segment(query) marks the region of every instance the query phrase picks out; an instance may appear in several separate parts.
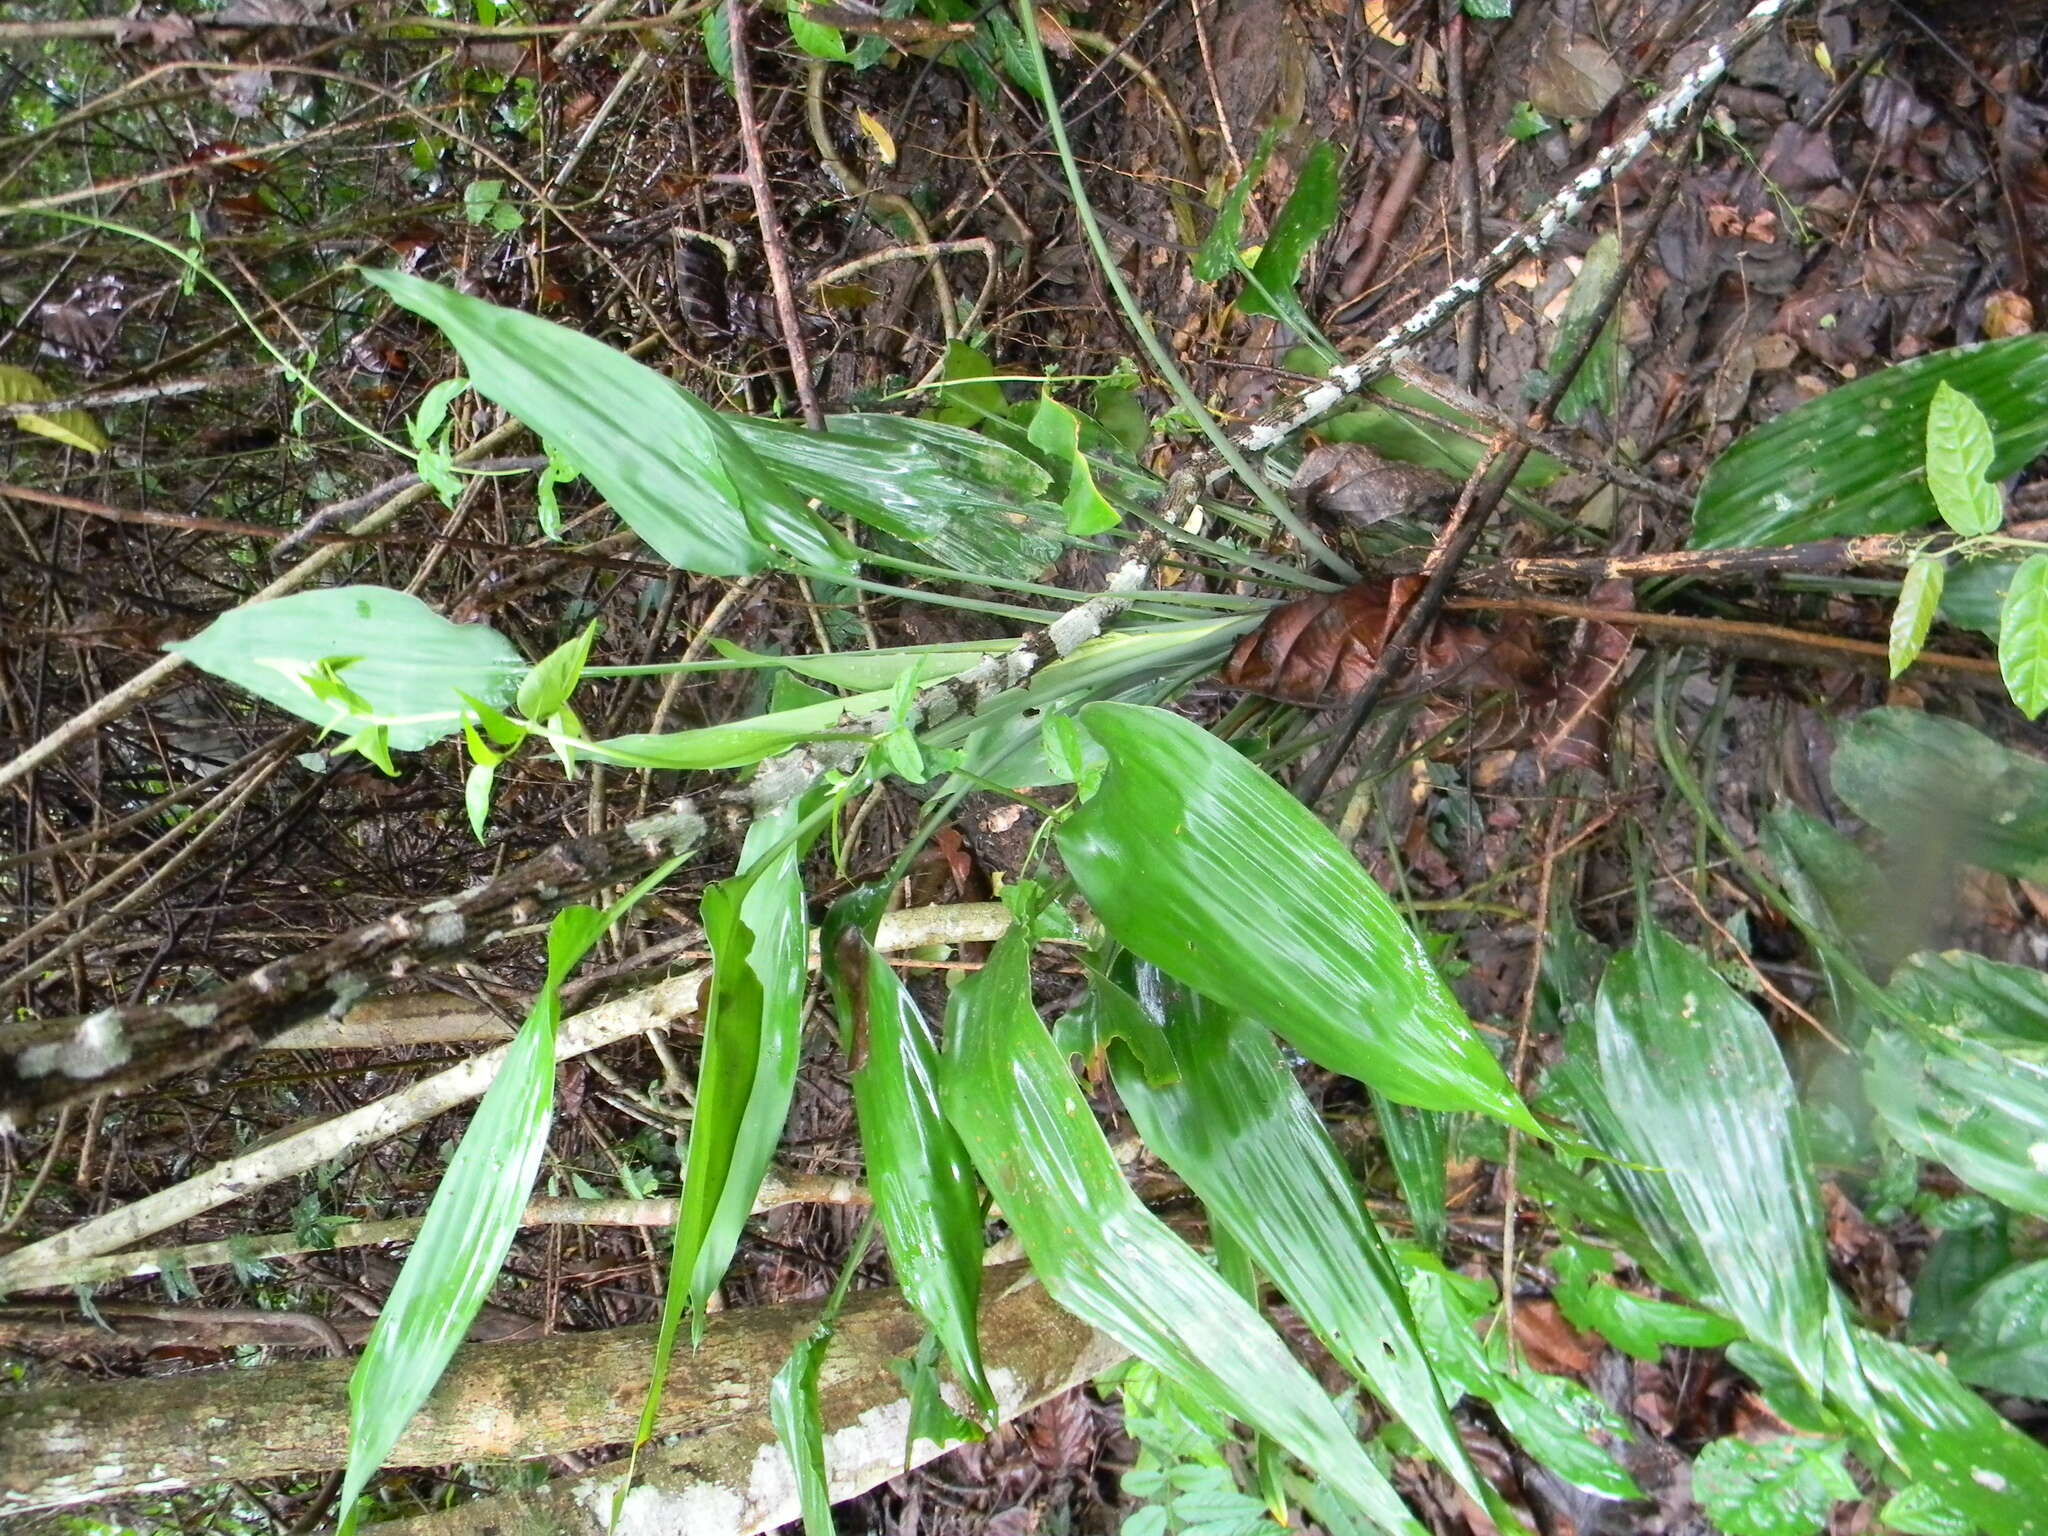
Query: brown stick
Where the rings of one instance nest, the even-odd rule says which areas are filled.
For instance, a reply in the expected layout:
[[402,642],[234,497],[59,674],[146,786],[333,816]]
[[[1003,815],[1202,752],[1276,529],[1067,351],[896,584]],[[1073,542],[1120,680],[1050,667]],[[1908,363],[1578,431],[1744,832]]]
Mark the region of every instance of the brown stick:
[[726,0],[733,74],[732,87],[737,107],[748,183],[753,199],[776,306],[778,323],[791,366],[793,382],[807,427],[820,434],[826,430],[824,413],[816,395],[782,229],[767,172],[752,91],[751,65],[745,31],[748,7],[744,0]]

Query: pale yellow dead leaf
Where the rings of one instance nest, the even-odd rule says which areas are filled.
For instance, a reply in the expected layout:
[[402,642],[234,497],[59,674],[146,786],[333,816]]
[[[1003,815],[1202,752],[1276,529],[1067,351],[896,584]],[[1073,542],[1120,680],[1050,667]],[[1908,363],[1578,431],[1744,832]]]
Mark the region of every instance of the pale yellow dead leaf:
[[1396,47],[1405,46],[1408,40],[1406,35],[1397,29],[1390,18],[1387,0],[1366,0],[1364,11],[1365,24],[1375,37]]
[[895,166],[898,154],[895,142],[886,127],[865,109],[857,109],[855,122],[874,145],[879,159],[884,166],[891,167]]
[[[23,430],[50,438],[71,447],[93,453],[103,452],[112,445],[89,413],[79,409],[69,409],[46,415],[23,415],[12,418],[14,424]],[[0,405],[14,405],[61,398],[50,386],[28,370],[9,365],[0,365]]]

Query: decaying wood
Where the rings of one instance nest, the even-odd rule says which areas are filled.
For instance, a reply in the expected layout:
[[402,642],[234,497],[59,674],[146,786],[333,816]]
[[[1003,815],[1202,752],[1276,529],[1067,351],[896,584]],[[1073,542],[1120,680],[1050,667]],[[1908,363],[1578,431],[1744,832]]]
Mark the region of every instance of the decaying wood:
[[[347,1454],[349,1361],[321,1361],[101,1384],[0,1398],[0,1516],[13,1516],[127,1494],[336,1468]],[[721,1314],[700,1351],[677,1351],[665,1385],[656,1445],[640,1459],[644,1475],[626,1501],[620,1532],[721,1536],[770,1528],[797,1513],[793,1474],[775,1443],[767,1412],[771,1378],[819,1318],[817,1303],[801,1303]],[[460,1348],[434,1395],[401,1436],[390,1462],[402,1466],[524,1459],[632,1440],[648,1384],[656,1329],[649,1326]],[[856,1293],[849,1299],[819,1382],[834,1498],[848,1497],[902,1470],[910,1403],[890,1364],[916,1351],[925,1326],[894,1290]],[[1105,1370],[1123,1357],[1121,1347],[1059,1310],[1019,1264],[987,1273],[980,1338],[1004,1419]],[[611,1468],[531,1493],[477,1503],[408,1527],[415,1532],[605,1531],[619,1474]],[[946,1448],[919,1442],[919,1462]]]
[[75,1022],[41,1021],[0,1030],[0,1134],[16,1129],[39,1112],[104,1094],[132,1092],[173,1074],[218,1066],[311,1017],[343,1015],[353,1003],[385,984],[480,947],[506,931],[523,927],[609,886],[633,880],[664,859],[684,853],[701,841],[705,822],[687,802],[598,836],[565,841],[466,892],[428,902],[359,927],[307,952],[270,962],[236,981],[179,1004],[108,1007]]

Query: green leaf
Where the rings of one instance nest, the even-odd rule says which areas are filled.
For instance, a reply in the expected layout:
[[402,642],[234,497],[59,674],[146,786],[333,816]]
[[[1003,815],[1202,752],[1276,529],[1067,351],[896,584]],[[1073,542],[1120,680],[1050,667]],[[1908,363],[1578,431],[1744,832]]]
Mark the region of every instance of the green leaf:
[[1411,1221],[1416,1243],[1431,1251],[1441,1251],[1448,1229],[1446,1153],[1448,1117],[1440,1113],[1395,1103],[1376,1090],[1368,1090],[1374,1116]]
[[[1341,158],[1334,144],[1319,140],[1302,161],[1292,190],[1251,269],[1258,283],[1274,294],[1291,293],[1308,251],[1330,230],[1337,216]],[[1254,288],[1239,297],[1237,307],[1242,314],[1261,315],[1273,313]]]
[[1243,214],[1248,197],[1262,176],[1280,130],[1276,123],[1264,130],[1242,177],[1226,196],[1213,225],[1192,260],[1192,268],[1196,277],[1204,283],[1214,283],[1233,270],[1241,237]]
[[1043,569],[1056,559],[1061,548],[1059,508],[1044,497],[1052,478],[1024,452],[946,422],[883,414],[828,416],[826,434],[808,433],[795,424],[750,417],[729,417],[731,426],[765,463],[796,489],[911,547],[919,557],[967,574],[1014,576]]
[[547,978],[447,1167],[419,1233],[351,1375],[349,1457],[339,1501],[344,1536],[356,1523],[358,1497],[432,1390],[495,1282],[533,1185],[551,1119],[555,1040],[562,983],[625,904],[609,913],[575,905],[557,914],[549,930]]
[[1913,1341],[1939,1343],[1953,1337],[1963,1326],[1974,1294],[2009,1265],[2012,1255],[2007,1223],[2001,1211],[2000,1218],[1986,1224],[1948,1230],[1940,1234],[1913,1280],[1908,1335]]
[[927,1023],[897,974],[872,946],[872,931],[894,887],[885,884],[854,892],[834,904],[821,927],[820,951],[841,1029],[849,1042],[854,1102],[874,1205],[903,1293],[941,1341],[958,1378],[985,1413],[995,1413],[995,1398],[982,1365],[976,1328],[984,1247],[983,1222],[972,1168],[958,1135],[943,1117],[937,1088],[937,1055]]
[[1937,385],[1944,383],[1976,400],[1989,420],[1994,450],[1987,474],[1994,479],[2012,475],[2048,449],[2048,337],[2030,335],[1939,352],[1890,367],[1831,391],[1751,431],[1720,456],[1705,478],[1695,510],[1692,548],[1722,548],[1780,544],[1916,528],[1936,520],[1938,513],[1927,480],[1924,426]]
[[1731,1437],[1713,1441],[1702,1449],[1693,1467],[1693,1494],[1716,1529],[1730,1536],[1809,1536],[1825,1528],[1829,1513],[1838,1502],[1858,1498],[1861,1491],[1843,1463],[1845,1447],[1841,1440],[1779,1436],[1755,1442]]
[[528,720],[544,721],[558,713],[568,702],[580,679],[600,623],[594,618],[579,634],[564,642],[533,668],[521,683],[517,695],[516,706]]
[[[1538,137],[1555,126],[1527,100],[1516,101],[1505,128],[1508,137],[1513,141],[1522,142]],[[1481,0],[1467,0],[1468,5]]]
[[409,426],[410,440],[415,449],[425,449],[440,431],[446,420],[448,407],[454,398],[469,387],[469,380],[459,376],[438,383],[431,387],[421,401]]
[[2000,615],[1998,651],[2001,673],[2012,700],[2031,721],[2048,708],[2048,554],[2035,554],[2021,563],[2012,578]]
[[1632,1293],[1614,1285],[1606,1278],[1612,1267],[1612,1254],[1568,1239],[1553,1253],[1552,1266],[1559,1277],[1551,1295],[1572,1325],[1598,1334],[1634,1358],[1654,1365],[1661,1360],[1664,1343],[1694,1348],[1715,1348],[1740,1338],[1740,1330],[1726,1320],[1690,1307]]
[[708,60],[720,80],[730,89],[734,82],[730,20],[726,0],[716,0],[704,14],[701,29]]
[[[852,1247],[812,1332],[799,1342],[771,1382],[769,1407],[771,1424],[796,1474],[800,1510],[805,1536],[835,1536],[822,1427],[818,1377],[852,1280],[866,1257],[869,1230],[865,1228]],[[623,1484],[612,1515],[615,1527],[625,1494]]]
[[1982,1028],[1966,1034],[1952,1028],[1908,1031],[1881,1027],[1865,1042],[1865,1091],[1884,1128],[1910,1152],[1946,1165],[1973,1187],[2017,1209],[2048,1217],[2048,1052],[2035,1040]]
[[705,1009],[705,1032],[670,1275],[668,1307],[673,1312],[686,1298],[696,1335],[701,1335],[708,1300],[721,1281],[756,1199],[787,1117],[800,1048],[803,998],[807,983],[806,940],[795,805],[750,824],[736,877],[706,888],[700,909],[714,970]]
[[[385,723],[391,750],[417,751],[459,730],[465,710],[464,694],[500,707],[511,702],[524,663],[510,643],[487,626],[452,624],[415,596],[390,589],[364,586],[299,593],[230,610],[191,639],[165,645],[203,670],[324,729],[355,735]],[[326,689],[322,662],[353,656],[346,670],[346,694]]]
[[1633,947],[1609,964],[1594,1008],[1599,1061],[1607,1098],[1634,1161],[1662,1170],[1712,1287],[1699,1298],[1740,1324],[1749,1337],[1780,1353],[1816,1391],[1825,1377],[1823,1337],[1828,1285],[1813,1171],[1795,1115],[1796,1093],[1769,1026],[1698,952],[1646,923]]
[[[1326,441],[1361,443],[1396,461],[1433,469],[1459,482],[1469,478],[1483,456],[1491,434],[1470,417],[1400,378],[1388,377],[1376,381],[1360,404],[1331,416],[1317,430]],[[1565,466],[1553,456],[1532,452],[1512,483],[1519,490],[1534,491],[1553,483],[1565,473]]]
[[765,567],[774,548],[816,570],[843,573],[850,569],[842,543],[809,512],[804,497],[768,468],[727,420],[674,382],[596,339],[531,315],[500,307],[409,275],[391,271],[364,271],[364,277],[440,328],[461,354],[478,392],[518,417],[572,460],[624,521],[666,560],[683,569],[721,575],[751,574]]
[[787,18],[792,38],[802,52],[812,58],[828,62],[848,62],[852,57],[839,30],[813,20],[807,14],[808,7],[799,0],[790,0],[787,9]]
[[1059,827],[1058,843],[1070,873],[1111,934],[1138,955],[1215,1001],[1265,1024],[1321,1066],[1360,1079],[1399,1102],[1443,1110],[1470,1109],[1542,1134],[1393,905],[1328,829],[1265,774],[1204,730],[1161,709],[1094,703],[1080,710],[1079,722],[1109,753],[1109,768],[1097,793]]
[[942,361],[941,382],[935,393],[946,413],[959,412],[963,419],[955,424],[973,426],[990,419],[1006,420],[1009,406],[998,378],[999,370],[987,355],[966,342],[955,339],[949,341]]
[[1493,20],[1503,20],[1511,18],[1513,11],[1513,0],[1462,0],[1465,14],[1476,19]]
[[2048,1401],[2048,1260],[2039,1260],[2013,1268],[1993,1279],[1973,1295],[1958,1327],[1947,1341],[1948,1365],[1961,1380],[1989,1390]]
[[1068,533],[1076,537],[1091,537],[1117,526],[1121,518],[1096,487],[1088,460],[1079,447],[1079,421],[1073,412],[1047,394],[1042,396],[1028,428],[1029,441],[1052,461],[1066,468],[1067,486],[1062,505]]
[[[1607,317],[1580,370],[1560,402],[1556,417],[1561,423],[1575,424],[1591,409],[1610,416],[1620,396],[1628,360],[1618,341],[1618,305]],[[1572,285],[1549,357],[1549,367],[1556,368],[1561,359],[1575,352],[1598,316],[1601,300],[1620,265],[1619,238],[1610,231],[1593,242]]]
[[1922,555],[1914,558],[1907,570],[1890,624],[1888,649],[1890,674],[1893,678],[1900,676],[1920,654],[1941,601],[1947,566],[1939,557]]
[[1928,408],[1925,431],[1927,486],[1941,517],[1955,533],[1966,536],[1993,533],[2004,519],[2000,489],[1986,478],[1994,459],[1992,426],[1972,399],[1944,380],[1936,384]]
[[1356,1434],[1261,1315],[1132,1195],[1098,1125],[1032,1005],[1028,944],[1014,930],[996,945],[983,969],[957,988],[948,1011],[948,1047],[940,1086],[946,1112],[1049,1294],[1063,1308],[1115,1338],[1178,1385],[1274,1439],[1387,1530],[1419,1536],[1421,1529],[1360,1445]]
[[1830,769],[1836,795],[1891,843],[1937,870],[1946,860],[1960,860],[2024,879],[2048,882],[2048,762],[2002,746],[1968,725],[1912,710],[1889,708],[1866,711],[1843,730]]
[[1116,1086],[1146,1145],[1182,1175],[1216,1221],[1241,1242],[1343,1368],[1370,1388],[1474,1500],[1485,1503],[1485,1485],[1467,1458],[1409,1312],[1403,1281],[1314,1107],[1283,1065],[1268,1031],[1166,982],[1148,966],[1138,972],[1139,990],[1156,1012],[1155,1031],[1177,1070],[1172,1082],[1161,1085],[1122,1044],[1109,1052]]

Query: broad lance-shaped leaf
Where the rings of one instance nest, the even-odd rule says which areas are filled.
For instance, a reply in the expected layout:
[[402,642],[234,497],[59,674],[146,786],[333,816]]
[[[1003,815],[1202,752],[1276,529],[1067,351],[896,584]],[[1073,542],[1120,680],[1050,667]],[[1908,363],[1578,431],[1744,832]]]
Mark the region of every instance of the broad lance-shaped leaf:
[[1275,1440],[1386,1530],[1419,1536],[1421,1529],[1360,1445],[1356,1433],[1261,1315],[1133,1196],[1067,1065],[1032,1006],[1028,942],[1014,929],[996,947],[983,969],[960,986],[949,1007],[941,1091],[947,1114],[1049,1294],[1066,1310],[1112,1336],[1182,1387]]
[[[419,750],[459,730],[465,710],[464,694],[497,708],[510,706],[526,665],[512,644],[485,624],[455,624],[409,593],[373,586],[349,586],[294,594],[229,610],[191,639],[165,646],[205,671],[318,726],[351,735],[377,721],[387,722],[392,750]],[[322,662],[346,663],[331,670],[348,692],[322,697],[318,672]]]
[[1830,391],[1746,434],[1716,461],[1702,485],[1694,515],[1693,548],[1724,548],[1781,544],[1909,529],[1935,522],[1937,507],[1927,484],[1926,421],[1938,385],[1945,383],[1977,402],[1989,424],[1993,448],[1987,474],[1994,480],[2016,473],[2048,449],[2048,337],[2030,335],[1942,351],[1901,363]]
[[2018,1266],[1990,1281],[1974,1294],[1946,1347],[1949,1365],[1961,1380],[1993,1390],[2048,1401],[2048,1259]]
[[349,1458],[339,1502],[344,1534],[356,1525],[356,1500],[439,1379],[500,1271],[530,1193],[551,1122],[555,1042],[562,982],[616,915],[576,905],[557,914],[549,930],[547,979],[454,1154],[430,1205],[422,1227],[351,1376]]
[[461,355],[476,390],[523,421],[579,467],[624,521],[666,560],[682,569],[721,575],[751,574],[764,568],[774,548],[818,571],[845,572],[850,560],[842,542],[813,516],[801,495],[767,467],[724,418],[680,386],[592,336],[401,273],[366,270],[362,276],[441,329]]
[[853,893],[833,905],[820,931],[820,953],[853,1062],[852,1087],[871,1194],[903,1292],[941,1341],[955,1372],[984,1412],[994,1413],[996,1401],[983,1369],[976,1330],[984,1245],[983,1222],[972,1167],[958,1135],[943,1117],[937,1089],[937,1056],[928,1025],[899,977],[872,945],[871,934],[892,888],[883,884]]
[[2002,676],[2012,700],[2031,721],[2048,709],[2048,555],[2035,554],[2024,560],[2012,575],[2000,616],[1998,653]]
[[1145,966],[1136,980],[1156,1020],[1112,983],[1099,979],[1095,985],[1122,997],[1127,1028],[1150,1030],[1178,1070],[1177,1082],[1157,1086],[1120,1041],[1109,1052],[1116,1086],[1146,1145],[1183,1176],[1215,1220],[1240,1240],[1346,1370],[1371,1389],[1476,1502],[1486,1503],[1485,1486],[1466,1456],[1410,1314],[1403,1283],[1335,1147],[1300,1086],[1282,1066],[1270,1032],[1178,987],[1161,986],[1158,971]]
[[2029,753],[2012,750],[1965,724],[1914,710],[1888,708],[1866,711],[1843,730],[1830,769],[1835,792],[1900,854],[1902,864],[1938,869],[1948,860],[1960,860],[2024,879],[2048,882],[2048,763]]
[[1971,398],[1944,381],[1937,383],[1928,406],[1925,430],[1927,488],[1944,522],[1959,535],[1982,535],[1995,531],[2003,518],[2002,496],[1997,485],[1988,478],[1995,449],[1990,424]]
[[1097,792],[1061,825],[1057,841],[1070,872],[1109,932],[1133,953],[1223,1005],[1267,1025],[1319,1065],[1366,1082],[1396,1101],[1434,1110],[1478,1110],[1536,1135],[1540,1130],[1391,902],[1329,831],[1269,777],[1206,731],[1162,709],[1096,703],[1080,711],[1081,724],[1107,751],[1110,765]]
[[800,1049],[803,995],[807,985],[806,942],[795,805],[750,825],[737,876],[706,889],[700,909],[714,964],[672,1264],[668,1307],[687,1297],[695,1333],[702,1334],[705,1305],[725,1274],[786,1122]]
[[1797,1094],[1766,1021],[1695,951],[1647,923],[1632,948],[1613,959],[1602,980],[1594,1014],[1604,1092],[1637,1161],[1663,1170],[1709,1279],[1711,1293],[1699,1297],[1740,1324],[1751,1338],[1779,1352],[1817,1392],[1825,1375],[1823,1333],[1829,1294],[1812,1165],[1794,1115]]

